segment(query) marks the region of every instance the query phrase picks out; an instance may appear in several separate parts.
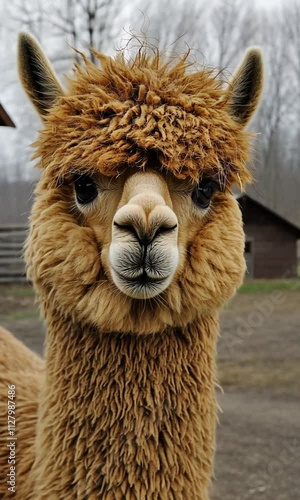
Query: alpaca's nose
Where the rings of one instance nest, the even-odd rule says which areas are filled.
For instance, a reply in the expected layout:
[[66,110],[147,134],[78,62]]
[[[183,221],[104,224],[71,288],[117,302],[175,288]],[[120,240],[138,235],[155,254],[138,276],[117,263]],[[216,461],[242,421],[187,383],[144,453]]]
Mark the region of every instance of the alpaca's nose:
[[167,184],[163,177],[155,172],[142,172],[134,174],[127,179],[119,205],[114,217],[112,227],[112,236],[109,251],[109,260],[111,276],[115,284],[124,294],[134,298],[144,299],[154,297],[163,291],[169,286],[178,266],[179,260],[178,231],[178,220],[172,208],[172,201]]
[[144,192],[132,197],[129,203],[122,207],[116,212],[113,223],[115,232],[120,232],[120,234],[134,236],[142,246],[148,245],[161,235],[167,236],[171,234],[177,233],[178,223],[177,217],[171,208],[166,205],[162,196],[154,194],[149,195]]

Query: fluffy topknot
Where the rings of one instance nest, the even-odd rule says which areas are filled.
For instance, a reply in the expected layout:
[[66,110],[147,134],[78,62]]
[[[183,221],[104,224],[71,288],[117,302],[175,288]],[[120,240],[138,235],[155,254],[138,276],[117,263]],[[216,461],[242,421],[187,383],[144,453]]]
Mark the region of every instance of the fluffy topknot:
[[245,164],[248,159],[249,136],[237,122],[232,119],[228,111],[228,93],[211,71],[204,68],[191,73],[187,56],[182,57],[176,64],[166,63],[158,53],[151,56],[141,49],[132,60],[126,61],[123,52],[112,58],[95,51],[96,58],[100,63],[100,68],[85,58],[82,66],[76,64],[73,79],[68,78],[68,86],[66,94],[58,99],[45,119],[44,128],[35,144],[36,150],[35,157],[40,157],[39,167],[48,169],[52,179],[62,178],[71,173],[100,171],[104,175],[117,176],[130,167],[145,168],[149,162],[157,168],[167,170],[179,178],[189,178],[197,182],[202,176],[218,177],[219,182],[244,184],[252,179]]

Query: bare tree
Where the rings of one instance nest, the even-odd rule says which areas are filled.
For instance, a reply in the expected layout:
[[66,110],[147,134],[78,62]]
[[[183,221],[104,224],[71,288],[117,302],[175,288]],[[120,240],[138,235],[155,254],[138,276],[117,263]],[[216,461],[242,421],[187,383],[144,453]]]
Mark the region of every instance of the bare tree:
[[[108,49],[115,34],[115,28],[118,23],[122,23],[122,12],[124,8],[124,4],[121,5],[114,0],[55,0],[51,2],[45,2],[42,0],[28,0],[25,2],[22,0],[11,0],[10,10],[12,22],[18,24],[20,29],[25,29],[32,33],[40,40],[43,38],[51,39],[55,37],[57,41],[54,45],[55,53],[53,53],[51,59],[57,61],[70,58],[70,53],[62,48],[66,41],[74,48],[80,50],[87,50],[90,58],[94,61],[95,57],[92,49],[104,50],[102,48]],[[76,51],[72,54],[76,59]],[[64,38],[64,42],[59,40]]]
[[138,26],[138,32],[142,32],[149,43],[156,46],[170,57],[174,55],[181,55],[188,50],[192,50],[196,59],[203,59],[203,54],[207,52],[207,34],[209,7],[208,0],[198,0],[198,2],[186,1],[187,2],[180,1],[173,4],[170,10],[170,0],[161,0],[157,3],[149,1],[141,0],[139,4],[139,16],[135,16],[133,22],[135,26]]
[[287,43],[285,27],[281,13],[275,10],[273,12],[261,17],[261,37],[266,65],[265,91],[260,110],[256,119],[255,126],[260,132],[260,163],[261,167],[258,172],[261,189],[264,193],[264,199],[272,208],[283,210],[282,204],[289,204],[293,189],[287,199],[282,198],[282,187],[290,183],[292,179],[292,161],[290,151],[288,147],[286,130],[288,130],[293,119],[293,95],[289,90],[292,84],[291,68],[287,59]]
[[45,10],[41,1],[39,0],[30,0],[29,2],[25,2],[22,0],[12,0],[8,5],[9,16],[8,16],[10,27],[11,29],[13,25],[17,24],[21,29],[25,29],[34,35],[37,39],[41,41],[42,35],[44,31],[44,26],[46,17]]
[[214,2],[207,0],[201,0],[197,2],[187,1],[180,1],[170,9],[170,0],[160,0],[160,2],[146,2],[142,0],[139,5],[141,10],[145,15],[146,31],[157,40],[159,48],[163,50],[168,49],[169,53],[175,52],[185,44],[197,51],[202,51],[214,66],[224,68],[235,64],[238,57],[244,49],[256,40],[256,8],[243,0],[218,0]]
[[243,0],[219,0],[213,6],[210,17],[211,35],[211,55],[214,59],[217,66],[222,69],[235,65],[238,58],[247,46],[255,44],[259,36],[257,32],[257,10],[254,5]]
[[287,3],[281,13],[282,17],[282,22],[284,34],[285,46],[286,59],[289,64],[291,69],[295,76],[295,78],[289,84],[295,84],[295,88],[298,95],[298,102],[300,107],[300,40],[300,4],[298,0],[294,0],[291,2]]
[[70,45],[79,50],[88,49],[91,60],[94,61],[95,57],[92,48],[102,50],[110,44],[114,35],[114,26],[121,10],[119,5],[113,0],[65,0],[64,2],[58,1],[53,5],[48,17],[48,22],[51,28],[53,28],[53,33],[59,36],[67,36]]

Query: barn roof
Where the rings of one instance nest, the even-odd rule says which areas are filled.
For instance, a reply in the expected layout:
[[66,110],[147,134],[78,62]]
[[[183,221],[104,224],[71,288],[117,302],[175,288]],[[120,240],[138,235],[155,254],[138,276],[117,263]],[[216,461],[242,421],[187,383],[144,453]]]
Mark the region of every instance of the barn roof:
[[1,104],[0,105],[0,126],[4,126],[15,127],[15,125]]
[[300,225],[297,225],[281,215],[280,215],[275,211],[271,209],[265,205],[260,201],[258,201],[247,193],[238,193],[240,194],[235,194],[235,198],[239,201],[243,199],[248,199],[250,200],[257,205],[277,218],[280,222],[286,224],[292,231],[296,232],[297,238],[300,238]]

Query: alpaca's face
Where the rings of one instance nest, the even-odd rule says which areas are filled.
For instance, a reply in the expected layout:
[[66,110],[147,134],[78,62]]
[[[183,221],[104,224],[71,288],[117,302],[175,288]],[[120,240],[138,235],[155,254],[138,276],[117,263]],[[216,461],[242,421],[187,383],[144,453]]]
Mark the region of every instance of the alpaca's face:
[[45,120],[45,126],[36,145],[43,173],[37,189],[26,255],[29,273],[38,291],[47,314],[68,316],[76,322],[93,324],[101,330],[143,333],[162,331],[169,326],[182,326],[195,319],[197,315],[209,313],[221,307],[234,293],[244,276],[244,240],[240,210],[229,188],[233,182],[250,180],[245,164],[248,154],[248,137],[242,130],[255,110],[260,95],[262,76],[261,56],[256,50],[249,51],[233,80],[230,90],[224,90],[210,73],[204,70],[191,74],[187,72],[184,58],[173,68],[140,53],[130,66],[121,58],[114,60],[100,56],[102,69],[90,64],[86,70],[79,68],[66,96],[37,43],[25,34],[21,38],[20,65],[21,78],[30,97]]
[[179,180],[170,174],[158,173],[152,168],[143,172],[129,172],[117,178],[109,178],[99,174],[79,176],[75,175],[63,184],[51,189],[44,175],[37,191],[37,198],[33,212],[33,222],[27,255],[30,265],[29,270],[39,291],[49,296],[53,306],[71,314],[78,320],[90,322],[104,329],[122,330],[146,332],[160,330],[169,324],[178,326],[192,320],[200,313],[207,312],[219,307],[230,298],[241,282],[245,268],[243,255],[244,239],[240,211],[230,191],[222,192],[218,185],[207,180],[200,185],[187,180]]
[[75,179],[73,195],[77,209],[87,224],[94,228],[97,235],[100,223],[103,225],[101,233],[111,235],[108,239],[100,242],[102,250],[102,259],[105,272],[120,291],[128,297],[139,299],[149,299],[157,296],[167,289],[178,271],[183,268],[186,261],[186,244],[194,239],[193,226],[197,232],[202,226],[204,218],[210,210],[214,192],[221,189],[216,182],[206,179],[196,185],[187,181],[179,181],[171,175],[164,175],[153,170],[128,174],[116,180],[99,175],[82,175]]

